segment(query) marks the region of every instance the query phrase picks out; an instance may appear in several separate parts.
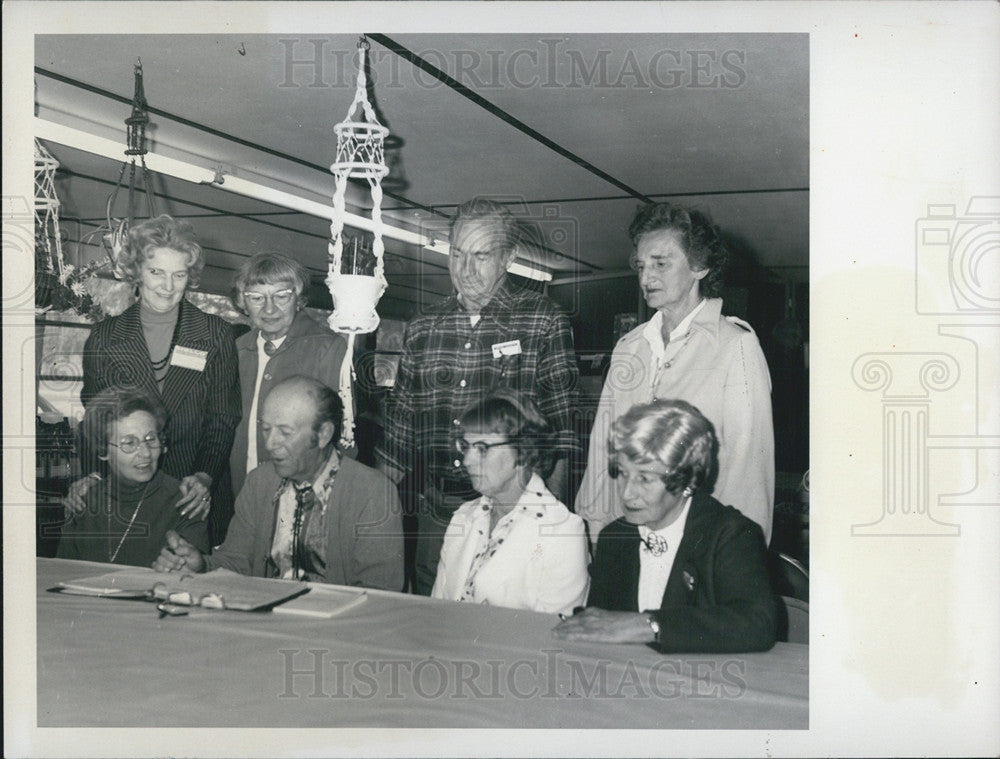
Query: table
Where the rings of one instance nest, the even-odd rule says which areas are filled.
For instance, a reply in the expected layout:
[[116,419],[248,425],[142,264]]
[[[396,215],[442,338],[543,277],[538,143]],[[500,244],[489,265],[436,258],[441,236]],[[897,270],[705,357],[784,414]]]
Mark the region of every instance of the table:
[[559,641],[549,635],[556,616],[369,590],[367,601],[337,617],[321,619],[274,614],[197,610],[189,616],[159,619],[153,604],[143,601],[93,598],[46,592],[59,582],[113,570],[111,565],[37,558],[38,727],[340,727],[707,728],[804,729],[808,728],[808,646],[780,643],[768,653],[729,655],[664,655],[644,645],[596,645]]

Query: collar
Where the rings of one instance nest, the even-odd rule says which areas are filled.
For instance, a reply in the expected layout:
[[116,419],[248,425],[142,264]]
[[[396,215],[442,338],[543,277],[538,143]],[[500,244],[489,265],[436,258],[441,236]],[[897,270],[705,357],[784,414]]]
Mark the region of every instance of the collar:
[[[662,331],[664,315],[661,311],[657,311],[644,327],[642,334],[655,352],[662,353],[665,347],[662,337]],[[673,342],[687,335],[696,317],[703,309],[708,299],[701,299],[698,303],[669,334],[669,341]]]
[[172,326],[178,320],[180,312],[180,301],[174,308],[167,312],[157,312],[143,306],[141,299],[139,302],[139,311],[140,321],[145,324],[154,325],[164,325],[168,324]]
[[[505,274],[503,279],[489,302],[478,312],[484,317],[489,316],[495,319],[495,315],[511,308],[516,301],[521,291],[512,281],[509,276]],[[449,314],[459,310],[465,313],[470,313],[460,301],[457,292],[453,292],[450,296],[440,303],[440,314]]]
[[[264,352],[264,347],[267,340],[259,330],[257,330],[256,343],[258,352]],[[285,341],[289,335],[286,331],[286,334],[279,338],[270,341],[275,347],[275,349],[279,348]]]
[[[325,494],[330,488],[339,470],[342,454],[335,445],[332,453],[320,468],[313,480],[306,480],[296,483],[289,479],[285,481],[297,490],[300,490],[307,486],[312,486],[314,490],[322,490]],[[319,483],[319,488],[316,487],[315,483]]]
[[[722,305],[722,298],[705,298],[670,335],[674,340],[674,334],[683,327],[685,322],[690,318],[685,332],[702,332],[712,340],[716,340],[718,336]],[[636,328],[619,341],[626,344],[642,339],[652,347],[658,344],[663,347],[661,334],[662,320],[662,315],[658,310],[648,322]],[[650,338],[655,336],[658,342],[653,342]]]
[[94,494],[102,492],[106,496],[121,504],[129,504],[138,502],[142,498],[151,497],[164,486],[165,476],[161,470],[158,470],[148,482],[141,483],[127,482],[115,478],[111,475],[103,480],[101,489],[94,488]]
[[650,534],[654,534],[665,539],[669,545],[679,546],[684,533],[685,528],[693,497],[694,496],[687,496],[683,505],[681,513],[671,524],[657,530],[652,530],[644,525],[639,525],[638,528],[640,539],[644,541],[648,540]]
[[[297,312],[289,329],[282,339],[295,338],[306,335],[330,333],[330,330],[316,320],[303,309]],[[251,330],[238,338],[236,342],[238,349],[254,351],[258,350],[258,339],[261,334],[259,329],[251,326]]]
[[[533,473],[514,507],[504,518],[525,515],[541,520],[553,517],[552,506],[560,502],[548,489],[540,475]],[[492,512],[494,505],[494,500],[488,496],[482,495],[479,500],[475,513],[479,517],[487,516]]]
[[[177,343],[191,346],[212,341],[212,334],[208,315],[185,299],[180,300],[176,327]],[[115,320],[112,326],[112,340],[131,343],[141,339],[140,303],[136,301],[117,317],[111,317]]]

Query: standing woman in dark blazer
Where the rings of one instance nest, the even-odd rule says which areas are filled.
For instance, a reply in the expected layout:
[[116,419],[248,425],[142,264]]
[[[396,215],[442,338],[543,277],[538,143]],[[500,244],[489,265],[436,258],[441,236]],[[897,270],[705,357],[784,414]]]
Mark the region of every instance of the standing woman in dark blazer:
[[609,446],[611,473],[617,479],[625,515],[602,530],[598,538],[587,609],[564,620],[554,631],[557,638],[620,643],[653,643],[665,652],[735,652],[768,650],[776,641],[777,607],[766,569],[762,528],[731,506],[724,506],[709,495],[717,470],[718,443],[713,426],[695,407],[681,400],[660,400],[633,407],[615,422]]
[[[118,316],[110,317],[95,325],[85,344],[83,360],[84,379],[81,399],[85,406],[100,392],[110,386],[133,387],[145,391],[161,402],[167,413],[164,435],[168,443],[161,470],[180,481],[180,496],[176,504],[183,515],[204,517],[211,509],[210,534],[213,544],[221,543],[234,507],[228,462],[235,429],[241,417],[240,394],[235,346],[230,325],[217,316],[206,314],[183,299],[187,287],[196,285],[206,261],[190,224],[162,215],[133,226],[118,264],[126,279],[137,285],[138,301]],[[65,503],[75,513],[82,505],[82,496],[96,475],[92,474],[73,485]],[[83,463],[93,471],[95,453],[84,450]]]

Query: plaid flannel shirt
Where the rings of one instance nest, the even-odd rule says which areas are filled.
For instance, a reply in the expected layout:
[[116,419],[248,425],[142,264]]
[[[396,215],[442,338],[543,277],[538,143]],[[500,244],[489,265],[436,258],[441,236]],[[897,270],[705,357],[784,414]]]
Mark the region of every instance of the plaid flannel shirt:
[[[452,441],[461,413],[494,389],[505,386],[528,395],[557,432],[557,449],[571,457],[579,448],[570,413],[575,405],[578,376],[571,329],[567,318],[545,295],[516,287],[507,277],[483,311],[476,327],[470,325],[470,315],[453,295],[436,304],[408,324],[396,382],[387,404],[385,434],[375,454],[398,470],[409,471],[419,463],[434,481],[444,478],[458,489],[471,489]],[[519,340],[520,354],[494,357],[494,345]]]

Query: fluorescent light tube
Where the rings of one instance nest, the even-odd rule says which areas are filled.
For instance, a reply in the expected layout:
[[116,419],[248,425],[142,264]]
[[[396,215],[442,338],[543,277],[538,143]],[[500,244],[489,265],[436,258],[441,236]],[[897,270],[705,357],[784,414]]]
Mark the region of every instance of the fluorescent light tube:
[[[146,156],[146,166],[153,171],[194,183],[209,184],[220,189],[328,220],[332,218],[332,203],[325,204],[232,175],[224,175],[222,184],[216,182],[216,169],[203,168],[187,162],[148,152]],[[35,137],[122,162],[128,159],[122,143],[96,136],[84,131],[35,117]],[[434,250],[445,255],[449,253],[449,244],[438,239],[431,245],[431,238],[416,232],[383,223],[382,233],[384,237]],[[551,281],[552,274],[514,262],[509,269],[511,273],[540,281]],[[345,211],[344,218],[345,226],[371,232],[375,231],[372,219]]]

